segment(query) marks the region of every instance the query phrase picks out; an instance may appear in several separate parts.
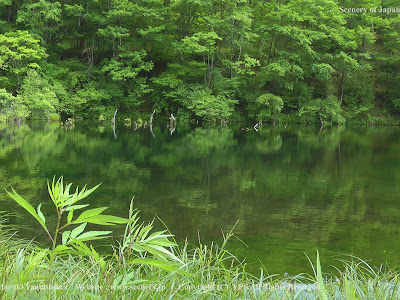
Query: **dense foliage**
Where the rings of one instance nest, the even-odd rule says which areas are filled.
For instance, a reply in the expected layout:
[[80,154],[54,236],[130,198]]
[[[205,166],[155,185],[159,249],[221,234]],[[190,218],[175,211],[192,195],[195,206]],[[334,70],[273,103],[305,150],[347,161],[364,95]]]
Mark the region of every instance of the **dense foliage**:
[[[80,3],[73,1],[33,0],[0,0],[0,116],[2,120],[20,119],[28,116],[39,118],[55,112],[65,117],[110,118],[116,109],[128,116],[153,112],[167,116],[172,113],[180,118],[193,118],[209,120],[248,117],[258,121],[294,121],[332,123],[341,123],[347,120],[362,122],[374,122],[375,118],[400,113],[400,40],[399,35],[400,13],[379,10],[396,7],[396,0],[362,0],[355,3],[347,0],[290,0],[276,1],[218,0],[148,0],[144,1],[110,0],[91,0]],[[368,9],[362,13],[345,12],[344,8],[356,7]]]

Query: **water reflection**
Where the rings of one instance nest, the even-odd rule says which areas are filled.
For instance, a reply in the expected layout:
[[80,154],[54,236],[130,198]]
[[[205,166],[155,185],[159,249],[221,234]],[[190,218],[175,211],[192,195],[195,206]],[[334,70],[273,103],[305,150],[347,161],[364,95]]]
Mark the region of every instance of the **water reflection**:
[[[110,206],[110,213],[125,216],[132,195],[145,220],[151,220],[156,213],[182,241],[186,236],[195,243],[199,231],[203,240],[215,240],[221,238],[221,230],[228,231],[239,220],[234,232],[249,246],[233,241],[231,247],[234,253],[247,258],[254,269],[259,259],[273,273],[310,271],[304,254],[313,255],[316,247],[330,264],[333,255],[345,253],[359,255],[377,265],[388,261],[393,267],[400,263],[398,253],[400,246],[396,237],[399,233],[400,191],[400,136],[398,128],[347,128],[342,127],[328,128],[289,126],[264,126],[256,131],[242,131],[240,126],[203,128],[177,125],[171,136],[171,128],[155,124],[147,128],[117,127],[117,140],[112,126],[106,127],[85,123],[75,123],[73,128],[61,127],[57,124],[42,124],[1,127],[0,176],[3,188],[12,186],[34,204],[45,202],[42,209],[48,214],[52,208],[47,199],[45,185],[47,179],[64,174],[66,181],[81,185],[87,183],[90,187],[102,181],[101,188],[90,198],[93,205]],[[0,192],[2,210],[15,211],[15,205]],[[23,225],[31,219],[21,210],[17,210],[26,220],[17,219]],[[23,231],[23,235],[31,237],[33,232]]]

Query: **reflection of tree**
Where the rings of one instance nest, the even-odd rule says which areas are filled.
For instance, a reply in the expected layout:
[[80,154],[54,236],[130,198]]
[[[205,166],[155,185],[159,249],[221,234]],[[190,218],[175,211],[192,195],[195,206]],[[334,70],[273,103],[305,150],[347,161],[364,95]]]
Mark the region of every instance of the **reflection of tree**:
[[[122,205],[106,198],[114,198],[117,193],[123,193],[124,200],[128,201],[132,196],[143,188],[143,184],[148,180],[150,173],[149,169],[143,166],[138,167],[137,163],[143,162],[146,151],[140,136],[122,137],[120,142],[116,143],[109,140],[109,132],[101,133],[91,127],[79,126],[70,131],[65,131],[56,124],[49,123],[40,125],[35,124],[31,126],[23,125],[19,127],[10,126],[4,129],[0,142],[3,146],[0,150],[0,179],[4,187],[12,186],[23,193],[34,202],[43,201],[46,179],[50,179],[54,175],[64,175],[68,182],[72,181],[76,184],[92,184],[104,182],[101,194],[96,201],[109,203],[107,205],[116,210]],[[4,193],[0,193],[0,201],[9,202]]]
[[231,129],[227,128],[208,129],[196,128],[196,129],[188,133],[184,136],[163,145],[161,149],[162,150],[160,154],[152,157],[152,162],[166,166],[175,166],[179,161],[190,159],[204,158],[208,156],[213,152],[222,153],[237,143],[233,138],[233,133]]
[[[202,237],[215,239],[220,236],[220,229],[228,230],[240,219],[235,231],[250,247],[247,251],[234,244],[239,254],[243,251],[258,258],[266,257],[285,264],[283,253],[290,253],[306,263],[301,253],[318,248],[333,253],[352,253],[362,255],[366,249],[377,257],[384,250],[388,259],[397,259],[393,249],[400,249],[400,243],[390,238],[400,233],[398,227],[400,180],[400,136],[396,128],[329,128],[299,127],[288,128],[263,126],[258,132],[235,130],[231,128],[178,128],[172,137],[165,127],[153,126],[154,139],[148,129],[120,128],[117,142],[113,137],[110,125],[101,131],[95,126],[77,123],[70,131],[59,129],[58,125],[7,127],[1,128],[0,151],[0,180],[5,188],[13,186],[31,201],[41,202],[45,196],[45,180],[55,175],[64,175],[66,180],[81,185],[88,182],[89,186],[102,182],[102,186],[91,201],[111,207],[112,213],[123,215],[132,196],[136,196],[136,204],[148,219],[157,213],[175,234],[195,238],[198,228]],[[0,201],[5,209],[13,209],[4,193],[0,193]]]
[[[229,151],[232,151],[236,144],[232,130],[228,128],[198,128],[161,145],[159,153],[151,157],[151,162],[155,165],[163,167],[165,173],[163,177],[169,181],[165,184],[170,186],[173,181],[173,187],[168,191],[172,201],[176,202],[179,206],[193,210],[200,210],[199,219],[194,216],[190,220],[193,226],[201,227],[205,226],[208,229],[214,228],[214,220],[206,219],[201,216],[202,212],[214,211],[218,208],[220,199],[215,196],[215,192],[222,189],[226,182],[226,177],[224,172],[231,158]],[[163,182],[156,182],[157,186],[164,186]],[[161,187],[161,190],[168,190],[169,187]],[[164,201],[161,199],[152,199],[158,202]]]
[[[14,170],[20,170],[26,167],[24,153],[20,149],[25,145],[25,138],[30,132],[29,126],[25,124],[18,126],[11,126],[8,124],[4,124],[8,126],[0,128],[1,133],[0,146],[0,180],[3,188],[12,186],[21,191],[37,193],[38,189],[45,183],[40,178],[34,177],[29,178],[25,172],[17,173],[11,172]],[[0,204],[8,198],[5,193],[0,193]],[[4,204],[2,210],[7,209],[7,204]],[[28,198],[32,198],[32,194]]]
[[113,157],[108,165],[99,166],[99,174],[102,178],[106,178],[113,182],[113,188],[117,189],[120,192],[128,194],[134,191],[139,191],[143,189],[143,186],[150,176],[150,172],[148,168],[139,168],[132,162],[126,161]]
[[178,201],[179,204],[188,208],[200,209],[205,211],[207,212],[217,207],[216,203],[210,203],[210,199],[209,195],[205,191],[201,189],[196,189],[198,190],[192,189],[194,190],[188,190],[182,191]]
[[[248,206],[253,208],[241,219],[246,221],[245,234],[254,233],[254,238],[248,242],[250,248],[261,249],[255,256],[263,257],[268,253],[267,265],[276,259],[278,265],[287,265],[288,261],[283,261],[282,252],[276,252],[276,248],[295,256],[295,251],[311,251],[316,248],[325,249],[331,254],[344,253],[383,258],[378,263],[382,263],[386,258],[398,263],[394,248],[391,244],[390,234],[399,234],[398,223],[394,218],[400,212],[397,203],[400,193],[400,189],[397,183],[400,173],[396,167],[400,159],[399,134],[389,128],[372,132],[366,129],[353,129],[340,132],[322,132],[309,135],[303,131],[301,139],[298,134],[284,139],[281,153],[270,157],[268,164],[264,164],[262,169],[258,168],[253,177],[256,182],[254,189],[246,190],[243,199],[248,199]],[[389,238],[376,243],[374,236],[378,233]],[[248,170],[236,176],[240,180],[247,177]],[[382,251],[393,249],[392,253],[382,256]],[[276,246],[265,245],[266,239]]]

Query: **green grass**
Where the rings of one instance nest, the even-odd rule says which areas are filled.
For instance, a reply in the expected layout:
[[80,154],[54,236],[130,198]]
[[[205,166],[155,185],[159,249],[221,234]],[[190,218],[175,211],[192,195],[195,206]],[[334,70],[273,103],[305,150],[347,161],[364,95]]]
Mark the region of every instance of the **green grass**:
[[[19,240],[10,229],[2,225],[0,229],[1,279],[0,285],[4,287],[0,292],[0,299],[158,299],[197,299],[201,298],[212,299],[385,299],[396,299],[400,298],[399,287],[399,273],[389,270],[374,269],[363,260],[352,257],[343,263],[343,270],[338,270],[338,275],[322,274],[318,253],[313,274],[302,274],[290,277],[283,277],[276,275],[270,275],[263,269],[257,278],[246,271],[246,265],[238,260],[222,246],[218,248],[216,244],[195,246],[186,243],[181,249],[175,248],[174,253],[182,262],[178,268],[161,268],[154,258],[154,264],[127,263],[114,254],[102,256],[94,252],[90,255],[76,255],[70,254],[64,257],[57,257],[53,263],[53,273],[50,294],[47,289],[49,277],[50,262],[47,258],[47,250],[37,248],[34,244]],[[229,233],[225,238],[225,242],[232,237]],[[149,257],[143,253],[143,257]]]
[[[308,257],[314,273],[290,276],[271,275],[262,267],[258,276],[251,275],[246,269],[246,264],[238,259],[226,249],[226,245],[234,236],[232,232],[223,235],[223,243],[219,246],[215,244],[207,245],[200,243],[196,246],[186,242],[179,248],[169,230],[153,232],[152,223],[144,224],[139,221],[138,211],[134,210],[131,202],[124,235],[110,242],[109,255],[100,254],[90,245],[89,234],[98,239],[100,231],[92,231],[84,232],[84,222],[71,231],[63,231],[57,223],[52,248],[42,248],[37,244],[18,238],[12,228],[6,225],[6,215],[0,218],[0,299],[396,299],[400,298],[399,285],[399,272],[386,268],[373,268],[361,259],[350,256],[342,262],[342,267],[333,274],[324,274],[317,250],[316,259]],[[60,221],[63,212],[83,208],[75,203],[90,194],[95,188],[89,190],[83,189],[70,195],[70,185],[63,186],[62,178],[49,184],[49,192],[56,206]],[[39,207],[36,211],[21,197],[14,191],[10,195],[18,203],[29,211],[51,237],[51,229]],[[94,222],[117,220],[101,214],[93,215],[99,209],[87,209],[74,220],[73,213],[68,213],[67,224],[74,224],[83,219]]]

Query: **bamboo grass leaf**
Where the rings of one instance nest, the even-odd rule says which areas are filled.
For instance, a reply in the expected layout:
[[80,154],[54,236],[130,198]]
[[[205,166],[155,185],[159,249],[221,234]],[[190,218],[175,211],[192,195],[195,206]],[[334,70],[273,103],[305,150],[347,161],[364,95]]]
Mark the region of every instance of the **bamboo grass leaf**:
[[77,240],[84,241],[95,239],[104,238],[111,233],[113,232],[111,231],[88,231],[76,237]]
[[328,296],[325,285],[323,280],[322,273],[321,265],[320,263],[319,252],[317,249],[316,273],[316,279],[318,287],[319,287],[318,292],[320,299],[324,300],[328,300],[329,297]]
[[59,245],[55,248],[55,252],[59,252],[57,253],[64,252],[70,250],[71,250],[73,249],[65,245]]
[[343,276],[344,291],[345,293],[346,299],[351,300],[357,299],[356,294],[356,289],[354,285],[354,284],[350,278],[349,279],[347,274]]
[[59,178],[55,184],[54,182],[55,178],[54,176],[53,181],[52,190],[54,198],[54,201],[57,206],[57,202],[60,194],[60,190],[59,185],[61,180],[61,185],[62,183],[62,177]]
[[139,233],[139,236],[141,236],[141,240],[145,240],[147,236],[152,228],[152,224],[147,224],[149,225],[144,226]]
[[85,228],[87,224],[86,222],[84,223],[83,223],[79,226],[72,230],[71,234],[71,238],[75,238],[80,234],[82,233]]
[[103,225],[110,225],[121,224],[125,224],[129,222],[129,220],[124,218],[110,215],[102,215],[98,214],[100,215],[91,216],[84,219],[85,221],[86,222],[94,224]]
[[66,208],[65,211],[77,210],[85,207],[89,206],[89,204],[86,204],[82,205],[72,205]]
[[148,243],[157,245],[165,247],[172,247],[177,245],[175,243],[160,237],[161,238],[158,238],[154,240],[148,241]]
[[73,216],[74,209],[70,210],[72,211],[69,211],[67,218],[67,223],[71,223]]
[[72,185],[72,183],[68,184],[67,184],[63,193],[65,195],[69,195],[69,192]]
[[123,277],[124,276],[120,275],[116,277],[113,282],[113,287],[115,287],[119,286],[122,281]]
[[76,249],[77,253],[82,254],[80,255],[92,256],[92,252],[86,244],[85,244],[81,241],[75,239],[72,244],[72,246]]
[[159,268],[178,273],[179,274],[189,276],[194,276],[194,274],[178,269],[183,266],[180,264],[169,262],[148,258],[135,258],[130,261],[130,263],[135,264],[142,264],[155,266]]
[[169,258],[173,259],[179,262],[180,263],[182,263],[182,261],[172,253],[168,250],[163,247],[157,245],[145,244],[144,245],[140,245],[140,247],[146,251],[150,252],[150,253],[154,254],[164,260],[166,260]]
[[173,235],[171,234],[164,234],[168,231],[165,230],[161,231],[153,232],[147,240],[150,240],[156,238],[160,236],[165,237],[173,237]]
[[75,223],[86,222],[86,219],[94,217],[99,215],[109,207],[99,207],[101,208],[96,208],[87,210],[81,213],[79,217],[71,223]]
[[41,205],[43,204],[39,204],[37,208],[37,211],[38,215],[45,225],[46,220],[41,210]]
[[53,202],[54,203],[55,203],[55,199],[52,190],[53,192],[54,186],[54,178],[56,177],[53,177],[53,181],[52,186],[51,188],[50,185],[49,181],[47,181],[47,185],[49,194]]
[[124,286],[134,283],[129,281],[134,277],[136,272],[131,272],[125,275],[124,276],[122,281],[120,285],[123,286]]
[[24,199],[12,188],[13,194],[6,190],[6,191],[11,198],[15,201],[27,211],[37,220],[46,231],[47,233],[48,231],[48,230],[44,222],[32,206]]
[[[149,282],[149,280],[139,279],[137,280],[132,281],[124,280],[122,281],[120,285],[121,286],[133,286]],[[133,274],[134,276],[134,272],[132,272]],[[125,276],[124,279],[126,278]]]
[[76,201],[81,200],[85,198],[95,191],[101,184],[100,182],[99,184],[92,188],[88,190],[86,190],[86,184],[84,187],[78,195],[78,200]]
[[71,231],[64,231],[62,235],[62,243],[64,246],[67,242],[69,237],[70,237]]

